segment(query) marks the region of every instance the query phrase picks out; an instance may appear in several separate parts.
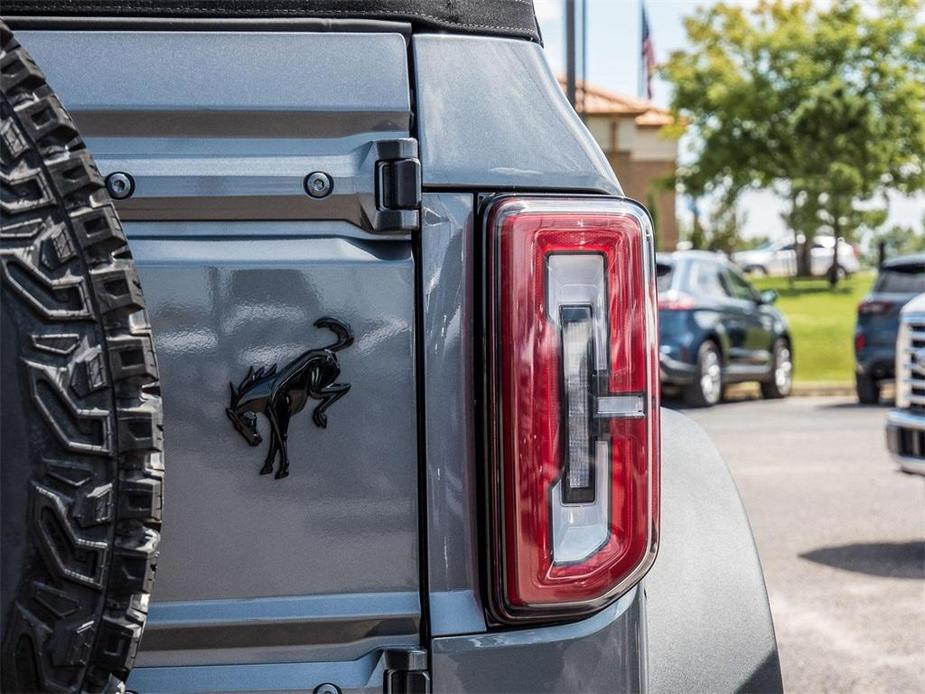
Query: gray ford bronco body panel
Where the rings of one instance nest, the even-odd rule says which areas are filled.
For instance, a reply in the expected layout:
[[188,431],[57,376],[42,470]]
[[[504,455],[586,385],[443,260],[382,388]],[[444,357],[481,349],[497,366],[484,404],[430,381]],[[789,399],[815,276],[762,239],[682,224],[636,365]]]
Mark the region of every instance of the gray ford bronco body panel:
[[[155,25],[24,24],[17,31],[80,126],[103,174],[128,172],[135,192],[117,204],[140,271],[158,351],[164,400],[168,476],[158,579],[130,688],[138,692],[310,691],[327,682],[346,692],[379,692],[396,650],[420,649],[433,691],[587,691],[780,690],[775,640],[763,580],[748,523],[727,470],[702,432],[683,416],[664,411],[661,554],[645,580],[596,614],[571,623],[504,630],[486,621],[478,500],[477,371],[480,196],[510,191],[620,196],[620,187],[597,145],[565,100],[536,43],[520,38],[425,33],[420,25],[376,19],[370,26],[222,26],[190,31]],[[283,368],[311,348],[329,346],[333,333],[312,323],[326,316],[347,323],[354,343],[337,351],[338,380],[350,389],[329,407],[323,429],[306,411],[294,418],[287,438],[291,467],[285,480],[258,474],[268,452],[267,422],[260,417],[263,444],[249,447],[228,421],[229,383],[242,389],[249,369]],[[420,203],[391,216],[381,204],[382,162],[420,159]],[[333,178],[333,190],[321,199],[306,194],[304,179],[317,170]]]

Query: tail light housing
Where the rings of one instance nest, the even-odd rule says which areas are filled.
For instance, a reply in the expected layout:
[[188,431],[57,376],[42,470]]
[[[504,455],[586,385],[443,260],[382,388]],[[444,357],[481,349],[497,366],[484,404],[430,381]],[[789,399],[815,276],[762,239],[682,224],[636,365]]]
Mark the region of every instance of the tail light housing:
[[659,461],[659,423],[656,295],[651,223],[645,209],[629,200],[601,198],[507,197],[494,200],[486,210],[487,418],[488,531],[490,548],[489,609],[494,620],[504,623],[570,618],[597,610],[636,583],[654,562],[658,538]]

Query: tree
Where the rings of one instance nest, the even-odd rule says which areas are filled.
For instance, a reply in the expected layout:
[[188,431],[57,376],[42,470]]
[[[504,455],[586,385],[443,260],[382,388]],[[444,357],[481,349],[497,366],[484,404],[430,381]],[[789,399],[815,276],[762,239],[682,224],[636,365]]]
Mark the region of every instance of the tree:
[[744,221],[738,211],[734,201],[724,200],[709,212],[705,225],[700,223],[699,217],[695,217],[693,226],[688,236],[688,240],[694,249],[705,250],[730,254],[740,248],[743,244],[740,231]]
[[[687,124],[695,139],[691,164],[680,167],[676,179],[681,191],[696,197],[713,191],[732,199],[748,188],[770,188],[788,202],[787,223],[806,240],[799,262],[801,274],[809,274],[808,250],[817,231],[825,230],[850,240],[856,230],[885,218],[888,190],[910,192],[925,189],[925,27],[922,0],[877,0],[862,4],[857,0],[835,0],[825,5],[808,0],[762,0],[751,10],[724,4],[700,10],[684,21],[691,49],[674,52],[661,72],[674,86],[672,107],[679,123]],[[837,276],[837,256],[830,273],[834,283]]]
[[880,260],[880,249],[881,243],[887,257],[921,253],[925,253],[925,216],[923,216],[921,227],[917,229],[911,225],[893,225],[888,228],[882,228],[871,232],[865,237],[866,247],[866,259],[874,264]]

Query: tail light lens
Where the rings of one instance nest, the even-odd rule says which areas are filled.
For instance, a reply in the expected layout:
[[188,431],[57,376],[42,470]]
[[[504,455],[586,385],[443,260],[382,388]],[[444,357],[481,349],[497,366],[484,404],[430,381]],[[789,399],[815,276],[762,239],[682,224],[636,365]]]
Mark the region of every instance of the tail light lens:
[[598,609],[639,580],[654,560],[658,535],[659,431],[656,304],[651,223],[643,208],[629,201],[609,199],[502,198],[488,208],[487,264],[489,467],[489,514],[491,549],[491,612],[498,621],[513,622],[580,615]]
[[875,300],[867,300],[858,305],[858,315],[880,315],[890,312],[893,308],[893,303],[889,301]]
[[659,296],[658,301],[658,306],[659,310],[672,311],[691,310],[696,308],[696,302],[694,298],[688,294],[675,290],[670,290]]

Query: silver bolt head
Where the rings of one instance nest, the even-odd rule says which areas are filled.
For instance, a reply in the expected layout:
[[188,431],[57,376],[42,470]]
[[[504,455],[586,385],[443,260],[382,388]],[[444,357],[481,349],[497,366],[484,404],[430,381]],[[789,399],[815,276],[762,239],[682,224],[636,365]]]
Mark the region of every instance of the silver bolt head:
[[324,683],[319,685],[314,689],[313,694],[341,694],[341,690],[335,685],[330,683]]
[[115,172],[108,175],[105,180],[105,184],[109,194],[114,199],[124,199],[129,197],[133,194],[135,186],[133,178],[129,174],[122,172]]
[[330,176],[324,172],[316,171],[308,175],[305,180],[305,189],[308,195],[314,198],[323,198],[330,194],[333,188],[333,182]]

